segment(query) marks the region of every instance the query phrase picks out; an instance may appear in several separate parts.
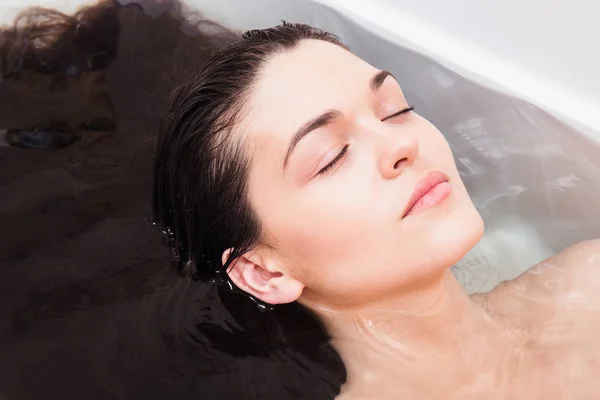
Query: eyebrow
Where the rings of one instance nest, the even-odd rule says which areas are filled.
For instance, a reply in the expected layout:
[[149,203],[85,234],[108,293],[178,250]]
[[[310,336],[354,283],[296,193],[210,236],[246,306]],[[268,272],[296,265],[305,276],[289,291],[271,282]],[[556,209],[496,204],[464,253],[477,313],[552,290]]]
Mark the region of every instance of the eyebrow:
[[372,92],[376,92],[383,84],[385,80],[388,76],[392,76],[395,79],[391,72],[390,72],[386,70],[381,70],[372,77],[370,81],[370,85]]
[[[286,168],[290,155],[301,140],[311,132],[322,127],[332,124],[334,121],[343,117],[342,111],[331,109],[303,124],[296,132],[291,139],[283,164],[284,169]],[[374,93],[379,90],[388,76],[393,76],[390,71],[382,70],[374,75],[370,80],[370,87],[372,92]]]

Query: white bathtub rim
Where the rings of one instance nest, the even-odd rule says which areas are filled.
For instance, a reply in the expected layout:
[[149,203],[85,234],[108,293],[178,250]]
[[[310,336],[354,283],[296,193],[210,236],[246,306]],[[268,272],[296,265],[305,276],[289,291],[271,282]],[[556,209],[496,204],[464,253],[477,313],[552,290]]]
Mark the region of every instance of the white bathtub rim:
[[364,28],[406,48],[432,58],[444,66],[468,79],[497,91],[523,100],[541,108],[600,143],[600,101],[588,97],[560,83],[549,79],[521,66],[515,61],[504,58],[487,49],[461,39],[428,23],[399,7],[392,7],[387,3],[377,0],[312,0],[340,12]]

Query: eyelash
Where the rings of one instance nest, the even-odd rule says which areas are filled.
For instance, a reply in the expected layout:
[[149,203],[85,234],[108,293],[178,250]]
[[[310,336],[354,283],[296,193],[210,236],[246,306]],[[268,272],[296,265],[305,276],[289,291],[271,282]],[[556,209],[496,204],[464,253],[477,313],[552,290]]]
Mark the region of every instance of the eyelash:
[[343,149],[340,152],[335,158],[334,160],[333,160],[318,172],[318,175],[321,175],[328,171],[331,168],[337,164],[343,157],[346,153],[349,147],[349,145],[345,145]]
[[[338,155],[328,164],[317,173],[317,175],[322,175],[337,164],[344,156],[348,152],[349,145],[345,145]],[[414,110],[414,107],[411,106],[397,112],[389,116],[382,119],[382,121],[386,121],[392,118],[405,114]]]
[[391,115],[382,119],[382,121],[386,121],[387,120],[395,117],[401,115],[405,114],[414,110],[414,106],[410,106]]

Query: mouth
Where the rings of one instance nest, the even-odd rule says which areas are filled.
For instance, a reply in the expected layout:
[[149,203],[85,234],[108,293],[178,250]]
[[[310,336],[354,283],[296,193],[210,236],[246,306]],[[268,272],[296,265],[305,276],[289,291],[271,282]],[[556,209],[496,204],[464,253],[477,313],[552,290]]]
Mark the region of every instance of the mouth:
[[432,207],[440,203],[450,195],[452,188],[448,176],[440,171],[431,171],[420,179],[419,180],[411,197],[403,213],[402,218],[412,215]]

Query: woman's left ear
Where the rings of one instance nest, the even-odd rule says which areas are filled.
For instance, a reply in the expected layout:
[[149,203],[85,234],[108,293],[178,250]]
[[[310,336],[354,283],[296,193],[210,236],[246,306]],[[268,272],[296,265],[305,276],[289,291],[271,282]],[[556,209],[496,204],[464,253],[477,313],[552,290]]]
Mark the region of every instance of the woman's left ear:
[[[274,305],[294,302],[301,296],[304,286],[301,282],[293,278],[278,268],[277,262],[264,251],[258,250],[250,251],[232,261],[227,271],[230,278],[237,287],[266,303]],[[222,258],[223,266],[228,259],[232,249],[228,249],[223,253]]]

